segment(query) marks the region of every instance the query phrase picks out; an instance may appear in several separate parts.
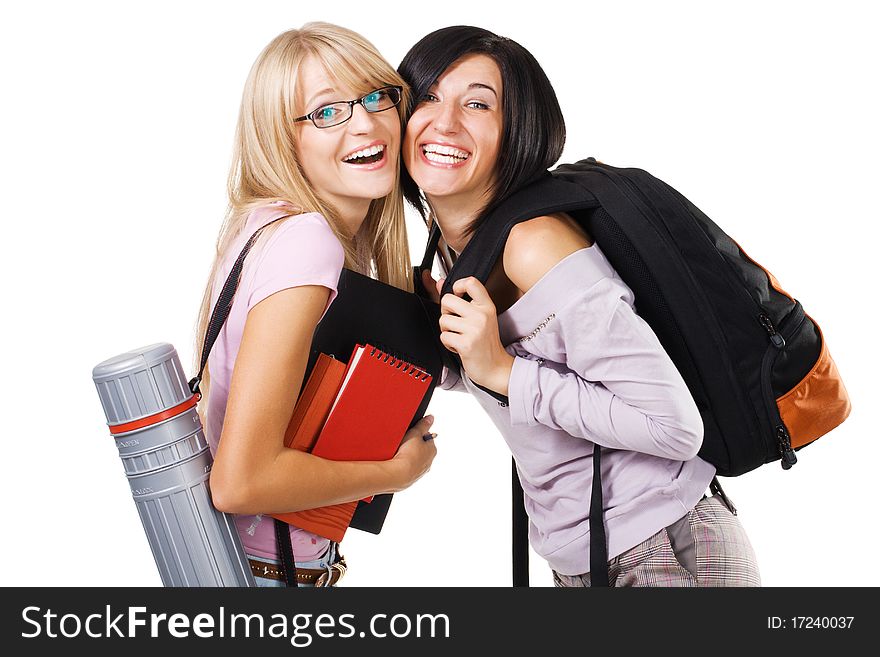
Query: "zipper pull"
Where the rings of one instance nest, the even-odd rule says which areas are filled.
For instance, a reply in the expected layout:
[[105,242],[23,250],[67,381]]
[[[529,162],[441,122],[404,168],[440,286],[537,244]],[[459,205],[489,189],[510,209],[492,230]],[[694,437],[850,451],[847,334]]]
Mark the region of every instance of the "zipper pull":
[[765,314],[759,315],[759,320],[761,324],[767,332],[772,344],[778,349],[780,349],[786,345],[784,338],[777,331],[769,317]]
[[786,470],[790,469],[797,461],[797,456],[791,446],[790,438],[783,424],[777,427],[777,438],[779,445],[781,456],[781,464],[783,469]]

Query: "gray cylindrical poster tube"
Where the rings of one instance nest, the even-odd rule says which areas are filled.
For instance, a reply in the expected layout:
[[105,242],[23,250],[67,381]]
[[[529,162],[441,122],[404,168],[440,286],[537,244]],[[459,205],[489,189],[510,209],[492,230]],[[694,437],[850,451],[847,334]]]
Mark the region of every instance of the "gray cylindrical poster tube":
[[164,586],[256,586],[231,515],[215,510],[210,497],[209,476],[213,461],[196,408],[197,399],[190,390],[176,351],[171,344],[159,343],[125,353],[100,363],[93,369],[93,378],[130,485],[133,496]]

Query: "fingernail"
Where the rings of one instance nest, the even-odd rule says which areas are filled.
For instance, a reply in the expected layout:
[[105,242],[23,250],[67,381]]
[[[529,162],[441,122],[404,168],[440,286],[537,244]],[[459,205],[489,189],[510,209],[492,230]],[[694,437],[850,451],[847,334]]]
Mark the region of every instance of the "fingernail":
[[424,418],[428,421],[429,425],[433,423],[435,418],[434,417],[433,415],[429,415]]

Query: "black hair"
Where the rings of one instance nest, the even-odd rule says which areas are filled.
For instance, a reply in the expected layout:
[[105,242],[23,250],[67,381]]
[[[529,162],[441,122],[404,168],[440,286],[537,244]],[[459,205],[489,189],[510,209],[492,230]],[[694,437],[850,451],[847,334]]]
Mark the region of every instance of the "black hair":
[[[468,26],[450,26],[430,33],[413,46],[401,61],[398,71],[413,91],[405,114],[408,120],[421,99],[451,65],[467,54],[484,54],[492,58],[500,68],[502,83],[502,114],[503,128],[499,151],[499,160],[495,167],[496,180],[488,201],[465,232],[472,233],[484,216],[522,186],[540,176],[560,158],[565,140],[564,118],[554,90],[544,71],[530,52],[516,42],[481,28]],[[426,203],[417,186],[402,166],[402,184],[405,198],[426,218]]]

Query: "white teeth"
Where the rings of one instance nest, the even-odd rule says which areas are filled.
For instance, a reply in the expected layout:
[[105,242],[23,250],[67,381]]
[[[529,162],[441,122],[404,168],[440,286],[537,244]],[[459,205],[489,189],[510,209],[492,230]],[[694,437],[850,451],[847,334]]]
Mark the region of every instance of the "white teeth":
[[[428,154],[435,154],[445,156],[450,156],[461,160],[466,159],[470,156],[467,152],[452,146],[436,144],[427,144],[422,147],[427,157]],[[427,158],[433,161],[443,161],[441,160],[434,160],[431,158]]]
[[359,150],[344,157],[342,161],[352,161],[359,158],[363,158],[372,156],[384,151],[385,147],[384,145],[374,145],[374,146]]
[[457,164],[464,161],[464,159],[451,156],[437,154],[437,153],[428,152],[424,154],[427,159],[432,162],[447,164]]

